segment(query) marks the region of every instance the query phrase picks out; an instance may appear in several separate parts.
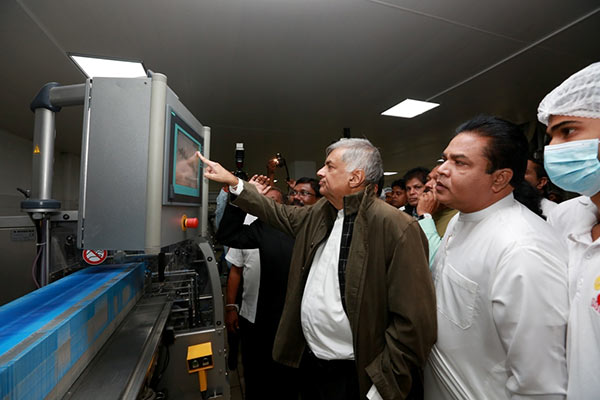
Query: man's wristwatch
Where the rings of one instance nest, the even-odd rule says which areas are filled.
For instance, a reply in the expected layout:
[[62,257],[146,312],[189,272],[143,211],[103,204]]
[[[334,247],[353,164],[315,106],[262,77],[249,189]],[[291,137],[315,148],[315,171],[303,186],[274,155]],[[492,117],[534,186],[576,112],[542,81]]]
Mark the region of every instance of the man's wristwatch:
[[239,308],[238,304],[226,304],[225,307],[227,309],[235,309],[236,312],[239,313]]

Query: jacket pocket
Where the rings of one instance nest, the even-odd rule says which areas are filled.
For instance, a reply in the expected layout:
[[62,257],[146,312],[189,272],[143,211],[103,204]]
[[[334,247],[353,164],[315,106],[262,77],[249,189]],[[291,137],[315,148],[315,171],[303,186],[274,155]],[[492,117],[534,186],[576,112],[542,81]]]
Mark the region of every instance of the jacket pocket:
[[475,282],[467,278],[454,269],[451,265],[447,264],[443,270],[437,274],[435,279],[437,302],[437,307],[440,314],[462,329],[467,329],[472,325],[475,313],[479,289],[479,285]]

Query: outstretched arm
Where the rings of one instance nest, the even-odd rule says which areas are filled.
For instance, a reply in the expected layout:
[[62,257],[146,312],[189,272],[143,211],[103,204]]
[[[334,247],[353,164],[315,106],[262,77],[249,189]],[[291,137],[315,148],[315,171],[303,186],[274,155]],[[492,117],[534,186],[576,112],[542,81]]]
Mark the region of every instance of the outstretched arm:
[[253,185],[244,183],[244,189],[232,203],[266,223],[283,232],[290,236],[295,237],[303,225],[305,224],[313,206],[306,207],[288,206],[280,204],[266,197],[259,194]]
[[196,155],[201,160],[204,165],[204,176],[209,179],[213,181],[227,184],[231,186],[236,186],[238,182],[238,178],[233,175],[233,174],[216,162],[214,162],[206,158],[197,150]]
[[[267,178],[260,176],[256,176],[252,178],[250,184],[242,184],[244,189],[242,191],[233,203],[238,206],[243,210],[255,216],[274,227],[293,237],[295,237],[301,226],[305,223],[307,215],[309,214],[312,207],[304,207],[286,206],[278,204],[272,200],[264,196],[260,195],[261,185],[268,183]],[[204,176],[214,181],[227,184],[233,187],[238,185],[238,178],[225,169],[220,164],[207,159],[197,152],[197,156],[201,159],[205,166]],[[255,183],[259,185],[257,190],[256,187]]]

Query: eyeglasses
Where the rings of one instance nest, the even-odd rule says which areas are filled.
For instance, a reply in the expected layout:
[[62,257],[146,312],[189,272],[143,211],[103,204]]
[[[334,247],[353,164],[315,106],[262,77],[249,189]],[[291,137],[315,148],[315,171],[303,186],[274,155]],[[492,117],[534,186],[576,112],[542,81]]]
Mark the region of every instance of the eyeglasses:
[[289,193],[290,196],[294,196],[298,195],[304,197],[316,196],[314,195],[316,194],[303,190],[299,191],[291,190]]

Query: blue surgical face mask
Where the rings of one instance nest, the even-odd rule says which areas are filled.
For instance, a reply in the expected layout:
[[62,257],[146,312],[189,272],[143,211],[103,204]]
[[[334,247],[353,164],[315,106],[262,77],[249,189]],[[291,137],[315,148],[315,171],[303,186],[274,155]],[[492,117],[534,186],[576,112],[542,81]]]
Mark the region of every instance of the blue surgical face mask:
[[598,159],[599,139],[592,139],[569,142],[561,144],[545,146],[544,153],[544,166],[549,177],[552,182],[564,190],[574,192],[588,196],[593,196],[600,191],[600,162]]

